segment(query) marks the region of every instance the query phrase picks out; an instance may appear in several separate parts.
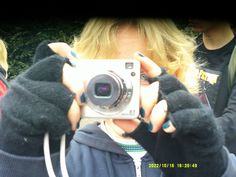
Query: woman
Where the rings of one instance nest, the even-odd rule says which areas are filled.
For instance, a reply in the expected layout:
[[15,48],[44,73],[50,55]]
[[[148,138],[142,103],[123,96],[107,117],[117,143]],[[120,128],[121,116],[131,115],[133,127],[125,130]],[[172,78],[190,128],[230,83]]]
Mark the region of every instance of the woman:
[[[130,120],[106,120],[100,123],[92,124],[86,126],[75,133],[66,157],[69,176],[153,176],[161,177],[164,171],[166,176],[185,176],[192,172],[199,176],[209,176],[201,165],[205,165],[204,161],[210,161],[214,168],[209,168],[208,171],[223,176],[229,176],[234,173],[233,162],[228,153],[223,147],[220,131],[214,131],[209,134],[201,135],[207,124],[211,130],[218,130],[214,123],[208,124],[213,119],[199,110],[202,106],[198,99],[191,95],[183,85],[174,77],[167,74],[145,55],[152,57],[155,62],[166,68],[167,72],[176,75],[193,94],[197,89],[197,83],[194,78],[195,72],[192,54],[194,46],[175,26],[171,21],[149,19],[131,20],[91,19],[85,26],[79,39],[75,39],[74,48],[79,54],[79,58],[105,58],[109,59],[124,58],[133,58],[133,54],[136,50],[134,58],[141,62],[141,71],[147,76],[147,80],[142,84],[140,102],[141,110],[140,114],[148,124],[138,119]],[[51,139],[51,151],[56,174],[60,177],[60,172],[58,168],[58,151],[60,136],[65,133],[71,135],[69,130],[75,130],[80,119],[80,109],[86,102],[86,98],[83,93],[85,89],[76,69],[66,57],[75,60],[75,54],[66,44],[58,43],[43,43],[38,47],[35,59],[44,59],[38,62],[13,82],[12,87],[1,103],[2,114],[1,139],[1,172],[6,176],[46,176],[47,172],[44,166],[42,147],[44,133],[49,131]],[[185,125],[182,118],[176,113],[179,113],[189,120],[201,120],[193,122],[192,127],[182,126],[188,128],[183,137],[179,140],[182,130],[180,125]],[[195,156],[199,169],[181,169],[177,167],[177,163],[193,162]],[[152,164],[160,162],[167,164],[174,163],[175,167],[167,168],[163,167],[152,168]],[[199,134],[202,139],[203,148],[194,141]],[[179,132],[174,138],[169,137],[174,131]],[[165,162],[161,155],[156,156],[157,152],[167,157]],[[161,125],[170,134],[165,134],[161,129]],[[189,117],[189,109],[194,113],[194,117]],[[31,168],[22,170],[29,163]],[[163,125],[168,112],[168,121]],[[160,129],[160,134],[153,133]],[[11,165],[20,167],[12,169]],[[210,140],[211,146],[207,146]],[[59,57],[56,53],[64,57]]]

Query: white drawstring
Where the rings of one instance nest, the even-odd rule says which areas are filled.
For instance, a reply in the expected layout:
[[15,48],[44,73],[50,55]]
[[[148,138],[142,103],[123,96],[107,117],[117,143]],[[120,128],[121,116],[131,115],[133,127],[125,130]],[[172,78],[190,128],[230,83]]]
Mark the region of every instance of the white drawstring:
[[66,145],[66,135],[64,135],[66,134],[62,135],[60,145],[60,165],[62,173],[62,177],[69,177],[68,172],[66,166],[66,162],[65,158],[66,154],[65,151],[66,147],[65,149]]
[[44,140],[44,154],[46,167],[49,177],[56,177],[56,176],[53,169],[50,155],[49,139],[49,134],[47,133],[49,132],[45,133]]
[[[47,132],[44,137],[44,154],[46,167],[49,177],[56,177],[56,176],[53,169],[50,153],[49,140],[49,133]],[[62,177],[69,177],[68,172],[66,166],[65,156],[66,138],[65,133],[63,136],[62,134],[60,145],[60,165],[62,173]]]

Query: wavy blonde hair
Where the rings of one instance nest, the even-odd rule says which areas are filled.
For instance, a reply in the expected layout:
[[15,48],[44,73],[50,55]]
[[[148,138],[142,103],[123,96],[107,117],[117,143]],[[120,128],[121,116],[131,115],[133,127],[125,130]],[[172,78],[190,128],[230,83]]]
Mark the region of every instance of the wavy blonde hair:
[[126,24],[133,26],[137,28],[139,34],[147,40],[147,49],[151,54],[150,58],[158,65],[162,67],[166,68],[168,73],[176,75],[179,80],[186,86],[191,93],[197,93],[199,88],[196,65],[194,61],[194,53],[193,53],[196,48],[195,39],[185,34],[180,30],[176,26],[173,21],[166,19],[150,19],[152,18],[144,19],[143,18],[137,19],[121,19],[99,18],[93,18],[88,21],[84,27],[80,35],[74,38],[73,47],[80,55],[83,58],[93,59],[104,58],[110,58],[113,52],[117,50],[116,45],[116,34],[120,26]]
[[3,68],[3,70],[4,68],[6,72],[8,69],[7,54],[7,50],[6,45],[3,40],[0,39],[0,64]]

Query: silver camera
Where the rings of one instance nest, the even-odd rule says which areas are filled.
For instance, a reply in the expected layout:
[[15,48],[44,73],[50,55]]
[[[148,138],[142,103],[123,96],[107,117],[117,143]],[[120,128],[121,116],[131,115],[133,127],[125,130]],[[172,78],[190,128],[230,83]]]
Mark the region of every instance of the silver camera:
[[86,103],[82,108],[81,113],[81,117],[94,118],[111,118],[128,119],[137,118],[139,114],[140,76],[140,64],[138,61],[130,59],[117,59],[109,60],[98,59],[94,60],[80,60],[76,63],[79,73],[83,80],[85,85],[85,89]]

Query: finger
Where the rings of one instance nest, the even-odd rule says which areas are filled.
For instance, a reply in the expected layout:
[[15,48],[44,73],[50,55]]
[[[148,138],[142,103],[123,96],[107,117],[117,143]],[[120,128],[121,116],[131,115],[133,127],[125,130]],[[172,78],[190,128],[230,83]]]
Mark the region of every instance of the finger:
[[65,64],[63,68],[63,84],[76,95],[75,98],[78,104],[79,105],[83,105],[86,101],[86,100],[84,93],[84,89],[85,91],[84,85],[81,74],[79,74],[77,69],[72,67],[68,64]]
[[127,133],[133,132],[138,126],[140,122],[138,119],[125,120],[123,119],[114,119],[113,122]]
[[159,83],[157,82],[155,82],[149,85],[147,85],[141,86],[140,92],[141,98],[140,104],[141,102],[141,108],[142,108],[144,112],[143,115],[144,117],[148,117],[150,115],[151,111],[156,103],[157,103],[158,99]]
[[72,102],[72,104],[68,112],[68,118],[71,125],[71,129],[75,131],[77,127],[77,125],[80,119],[80,108],[75,100]]
[[76,51],[71,48],[67,43],[61,42],[54,42],[56,43],[51,43],[47,45],[57,54],[63,57],[68,58],[72,60],[76,60],[80,57],[79,56],[76,52]]
[[162,127],[165,132],[168,133],[173,133],[177,130],[176,129],[170,120],[168,120],[168,121],[164,123]]
[[154,107],[151,113],[150,117],[149,128],[148,126],[149,131],[153,132],[154,133],[159,131],[165,121],[165,120],[167,116],[167,102],[164,100],[160,101],[158,104],[157,103]]
[[143,72],[146,72],[144,73],[148,75],[147,76],[152,78],[153,77],[159,76],[160,75],[162,71],[160,67],[153,61],[149,58],[145,56],[139,52],[135,52],[134,57],[137,60],[141,63],[141,68]]
[[69,60],[70,58],[73,59],[79,59],[80,58],[79,54],[74,50],[72,48],[69,52],[68,56]]
[[63,57],[67,57],[67,54],[68,56],[70,49],[71,51],[71,47],[66,43],[62,42],[55,42],[53,43],[49,43],[48,45],[51,49],[52,50],[57,54]]

